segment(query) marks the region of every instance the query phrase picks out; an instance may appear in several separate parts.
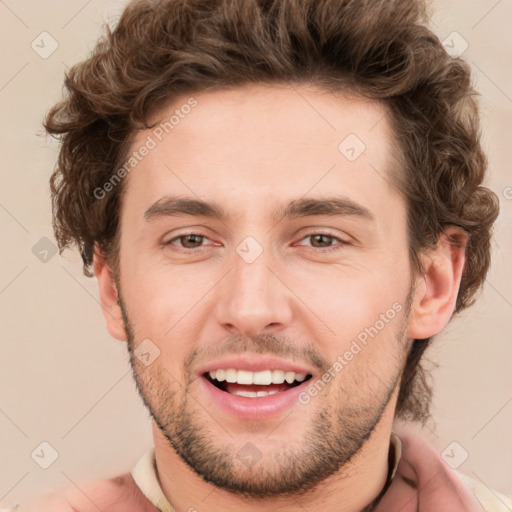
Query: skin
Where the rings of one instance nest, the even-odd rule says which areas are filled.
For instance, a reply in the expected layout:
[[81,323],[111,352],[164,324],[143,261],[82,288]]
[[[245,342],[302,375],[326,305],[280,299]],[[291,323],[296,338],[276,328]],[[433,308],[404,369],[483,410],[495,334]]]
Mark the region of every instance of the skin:
[[[158,474],[162,489],[177,512],[189,510],[230,511],[296,510],[359,511],[374,500],[385,484],[390,433],[393,425],[400,375],[412,340],[438,334],[453,314],[464,261],[464,246],[452,247],[447,239],[457,228],[447,228],[436,248],[422,255],[426,275],[413,277],[408,256],[405,202],[389,182],[398,165],[385,107],[379,103],[301,86],[249,86],[194,95],[199,104],[128,175],[121,211],[120,265],[117,280],[100,251],[95,254],[95,271],[108,330],[115,338],[128,342],[134,374],[141,397],[151,412]],[[195,372],[215,357],[237,354],[269,354],[312,368],[317,378],[343,354],[361,331],[372,325],[396,303],[403,307],[308,405],[296,403],[284,415],[262,420],[239,419],[225,414],[204,393]],[[337,193],[370,210],[372,220],[353,215],[317,215],[294,219],[274,218],[276,209],[297,198],[323,198]],[[230,213],[225,220],[190,215],[162,216],[147,222],[143,213],[160,198],[170,194],[217,202]],[[367,147],[353,163],[337,150],[348,134],[356,134]],[[151,365],[145,366],[132,353],[143,339],[149,339],[161,352]],[[235,250],[248,235],[255,239],[263,251],[253,263],[246,262]],[[262,456],[251,468],[242,464],[235,455],[250,441]],[[184,96],[159,113],[164,120],[189,98]],[[150,130],[137,133],[130,146],[135,150],[152,134]],[[197,239],[175,237],[188,233],[205,236]],[[320,232],[328,238],[308,236]]]

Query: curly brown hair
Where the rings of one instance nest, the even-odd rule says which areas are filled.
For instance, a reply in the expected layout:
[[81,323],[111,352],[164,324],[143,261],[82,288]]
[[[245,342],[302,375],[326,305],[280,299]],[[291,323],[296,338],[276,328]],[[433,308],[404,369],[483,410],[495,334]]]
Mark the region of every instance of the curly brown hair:
[[[425,2],[408,0],[136,0],[127,6],[114,29],[105,24],[105,31],[89,58],[71,68],[65,77],[66,97],[49,111],[44,124],[47,132],[62,140],[58,162],[50,180],[53,211],[53,225],[60,252],[75,243],[82,253],[84,274],[90,277],[95,247],[105,254],[114,273],[118,268],[118,224],[123,181],[102,199],[96,199],[94,191],[109,181],[126,157],[131,136],[139,130],[155,127],[148,121],[178,96],[204,91],[230,88],[252,83],[309,83],[328,91],[345,91],[385,103],[399,145],[402,168],[391,176],[407,204],[410,265],[416,274],[423,272],[419,256],[423,248],[432,247],[445,227],[453,224],[467,231],[466,262],[456,303],[455,313],[472,304],[489,268],[491,228],[499,212],[496,194],[481,186],[488,163],[480,145],[479,112],[467,62],[449,55],[437,37],[429,30]],[[430,339],[414,341],[404,369],[396,412],[399,417],[425,421],[429,416],[431,390],[420,362]]]

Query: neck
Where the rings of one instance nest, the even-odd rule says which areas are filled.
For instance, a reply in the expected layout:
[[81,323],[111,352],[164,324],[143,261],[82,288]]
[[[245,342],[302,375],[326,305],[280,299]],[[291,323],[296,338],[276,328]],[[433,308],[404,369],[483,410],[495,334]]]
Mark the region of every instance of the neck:
[[189,512],[207,510],[211,512],[233,512],[242,510],[249,512],[259,512],[279,510],[285,512],[312,510],[321,510],[325,512],[371,512],[373,505],[385,485],[388,472],[388,456],[394,409],[387,409],[374,431],[361,450],[340,472],[332,476],[310,492],[292,496],[255,499],[246,498],[217,487],[203,480],[179,457],[154,422],[152,423],[158,479],[166,497],[177,512]]

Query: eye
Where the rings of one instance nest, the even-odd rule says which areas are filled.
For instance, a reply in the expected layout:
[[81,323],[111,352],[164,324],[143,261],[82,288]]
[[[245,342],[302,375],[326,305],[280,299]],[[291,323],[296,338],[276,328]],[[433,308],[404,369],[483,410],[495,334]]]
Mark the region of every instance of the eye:
[[[210,240],[205,234],[192,233],[182,233],[161,244],[167,246],[172,246],[173,250],[188,252],[193,252],[198,251],[206,246],[202,244],[206,240]],[[338,250],[351,243],[326,232],[315,232],[304,236],[301,240],[311,239],[313,245],[307,246],[316,252],[325,252]],[[338,241],[337,245],[332,243]]]
[[[202,242],[206,239],[210,239],[204,235],[197,233],[183,233],[167,241],[163,242],[163,245],[176,245],[180,248],[186,250],[191,251],[203,248]],[[174,244],[177,240],[180,244]]]
[[[325,232],[316,232],[314,233],[310,233],[301,239],[304,240],[310,238],[312,242],[312,249],[316,249],[321,252],[325,252],[338,250],[349,244],[349,242],[340,238]],[[335,245],[332,244],[333,241],[338,241],[339,243]],[[318,248],[315,244],[321,244]]]

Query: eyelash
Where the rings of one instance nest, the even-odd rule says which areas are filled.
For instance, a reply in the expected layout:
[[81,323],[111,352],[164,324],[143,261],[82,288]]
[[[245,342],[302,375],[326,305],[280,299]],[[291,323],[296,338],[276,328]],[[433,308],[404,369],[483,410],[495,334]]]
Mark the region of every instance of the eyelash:
[[[310,233],[301,238],[301,241],[307,238],[315,236],[322,235],[339,242],[339,245],[332,246],[325,248],[321,248],[309,247],[316,252],[325,253],[342,249],[345,245],[350,245],[350,243],[333,235],[323,231],[319,231]],[[174,241],[187,236],[192,236],[200,237],[204,239],[210,239],[207,236],[200,233],[192,232],[187,233],[183,233],[163,243],[164,246],[170,246]],[[190,248],[180,248],[178,245],[178,249],[172,249],[178,252],[182,252],[191,253],[198,252],[203,250],[204,246],[188,249]]]

